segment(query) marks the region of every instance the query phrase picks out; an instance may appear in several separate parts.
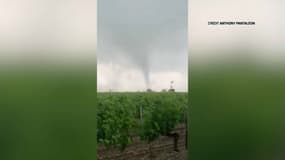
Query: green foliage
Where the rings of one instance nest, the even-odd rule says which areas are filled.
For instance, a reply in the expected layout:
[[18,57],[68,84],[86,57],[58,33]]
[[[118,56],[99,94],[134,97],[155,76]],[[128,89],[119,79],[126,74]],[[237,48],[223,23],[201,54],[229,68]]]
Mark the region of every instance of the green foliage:
[[130,129],[134,127],[135,123],[133,116],[135,111],[134,108],[132,109],[131,101],[126,97],[124,96],[107,96],[102,99],[98,103],[98,137],[99,143],[101,143],[107,146],[114,146],[123,149],[131,142],[130,139],[129,135],[130,133]]
[[162,135],[166,135],[173,130],[176,124],[183,122],[185,110],[187,105],[187,93],[98,93],[98,126],[97,139],[98,143],[102,144],[108,147],[118,147],[123,150],[126,146],[132,142],[131,140],[133,136],[139,136],[143,140],[150,142]]
[[88,69],[82,68],[82,70],[74,71],[73,69],[51,68],[48,70],[43,70],[29,69],[24,67],[21,72],[19,68],[11,69],[0,69],[0,160],[40,160],[89,159],[96,159],[96,155],[94,152],[96,148],[96,74]]
[[285,80],[285,74],[284,69],[265,67],[251,63],[240,65],[234,64],[242,62],[231,62],[227,61],[226,65],[222,63],[216,66],[210,65],[207,67],[196,68],[192,67],[191,72],[191,106],[190,115],[191,119],[189,141],[188,143],[192,146],[189,152],[189,159],[209,160],[267,160],[276,159],[277,156],[284,155],[284,126],[285,118],[284,113],[285,100],[284,102]]

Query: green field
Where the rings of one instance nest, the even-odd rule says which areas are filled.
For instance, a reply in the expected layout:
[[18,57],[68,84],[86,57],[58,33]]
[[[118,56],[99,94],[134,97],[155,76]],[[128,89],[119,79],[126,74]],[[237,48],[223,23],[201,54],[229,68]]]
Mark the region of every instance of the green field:
[[177,124],[185,122],[187,111],[187,93],[155,92],[118,93],[108,92],[110,93],[98,93],[97,99],[98,101],[97,109],[98,135],[97,139],[98,143],[110,147],[117,147],[123,150],[128,145],[132,143],[132,137],[140,137],[140,139],[147,142],[151,142],[160,136],[169,134]]
[[24,160],[40,160],[87,159],[96,159],[96,71],[81,69],[68,69],[64,70],[59,68],[45,70],[41,69],[16,68],[18,69],[2,69],[0,72],[0,160],[15,160],[19,159]]
[[190,117],[191,117],[189,140],[190,147],[189,152],[190,159],[209,160],[262,160],[277,159],[284,154],[285,138],[284,134],[285,128],[284,110],[285,103],[284,99],[285,91],[285,73],[283,68],[265,67],[261,65],[253,64],[253,62],[240,64],[235,61],[217,65],[211,65],[204,67],[199,67],[192,66],[191,70],[190,95]]

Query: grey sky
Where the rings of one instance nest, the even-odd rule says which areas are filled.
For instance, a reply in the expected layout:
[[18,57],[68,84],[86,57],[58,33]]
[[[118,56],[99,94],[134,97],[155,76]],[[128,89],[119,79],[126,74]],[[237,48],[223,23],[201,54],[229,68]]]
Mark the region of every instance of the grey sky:
[[[190,56],[193,61],[191,62],[196,62],[202,60],[211,61],[214,59],[223,59],[224,57],[231,56],[235,54],[243,54],[239,52],[234,52],[240,49],[245,49],[250,50],[247,54],[252,54],[256,59],[266,63],[271,62],[275,63],[279,61],[284,64],[285,57],[284,53],[285,49],[284,41],[285,43],[285,23],[284,19],[285,11],[285,0],[202,0],[189,0],[188,12],[189,40]],[[207,21],[221,21],[219,20],[227,21],[256,21],[256,26],[208,26]]]
[[0,62],[7,62],[8,59],[12,61],[18,59],[34,59],[39,60],[48,59],[62,62],[72,60],[79,61],[79,59],[86,59],[86,57],[91,60],[96,61],[95,55],[97,35],[97,0],[0,0]]
[[169,82],[172,80],[176,81],[174,85],[179,91],[187,91],[187,62],[188,56],[187,47],[187,0],[115,0],[99,0],[98,4],[98,86],[99,90],[104,91],[111,89],[118,91],[129,91],[144,90],[148,87],[156,90],[160,90],[164,88],[169,88]]
[[[147,76],[151,87],[157,90],[169,87],[169,81],[175,80],[174,87],[180,90],[187,90],[187,42],[190,50],[190,58],[195,61],[202,59],[212,60],[222,54],[231,54],[235,52],[211,52],[217,49],[234,49],[245,47],[255,50],[256,56],[265,61],[281,61],[285,59],[284,52],[285,30],[284,12],[285,0],[193,0],[189,1],[187,8],[187,0],[99,0],[98,13],[98,39],[98,88],[102,90],[116,89],[121,90],[143,90],[147,87],[145,82]],[[26,58],[45,59],[69,61],[69,58],[75,61],[84,60],[95,61],[95,55],[97,36],[97,0],[0,0],[0,64],[19,59]],[[207,26],[208,20],[256,20],[257,26]],[[188,14],[189,42],[187,40],[187,10]]]

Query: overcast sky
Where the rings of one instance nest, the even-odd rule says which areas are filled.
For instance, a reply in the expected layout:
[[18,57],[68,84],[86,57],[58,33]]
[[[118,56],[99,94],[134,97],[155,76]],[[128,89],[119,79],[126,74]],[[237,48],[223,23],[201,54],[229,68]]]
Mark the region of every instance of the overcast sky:
[[[285,40],[285,21],[283,20],[285,15],[285,0],[205,0],[190,0],[188,7],[189,17],[188,15],[190,57],[193,63],[202,60],[211,61],[214,59],[222,59],[225,57],[237,54],[252,54],[256,60],[260,60],[264,63],[272,62],[275,63],[279,61],[284,64],[285,54],[284,56],[285,46],[284,44]],[[253,26],[208,26],[208,21],[255,21],[257,25]],[[240,50],[249,51],[245,53],[239,52]]]
[[44,61],[53,60],[61,62],[64,61],[68,62],[69,60],[79,61],[79,59],[88,59],[95,62],[96,60],[95,52],[96,48],[97,32],[97,0],[0,0],[0,63],[22,59],[34,59],[37,61],[46,60]]
[[187,91],[187,63],[188,59],[187,44],[187,0],[106,0],[99,0],[98,4],[98,87],[99,91],[109,91],[110,89],[114,91],[144,91],[148,88],[158,91],[165,89],[169,89],[170,85],[170,81],[174,81],[174,89],[181,91]]
[[[98,0],[98,7],[97,0],[0,0],[0,64],[19,59],[34,59],[38,61],[50,59],[56,61],[61,60],[68,62],[72,60],[76,62],[80,59],[95,62],[97,52],[98,62],[98,90],[103,91],[111,89],[119,91],[131,91],[144,90],[149,87],[155,90],[169,88],[170,81],[174,80],[174,88],[181,91],[187,90],[187,44],[189,44],[190,59],[194,62],[204,59],[210,60],[223,56],[238,53],[233,51],[243,47],[248,49],[259,58],[266,62],[271,61],[275,63],[282,60],[283,65],[285,46],[285,23],[284,19],[285,11],[285,0],[190,0],[187,8],[187,0]],[[207,22],[211,20],[249,20],[256,21],[256,26],[208,26]],[[218,49],[230,51],[228,52],[213,52]],[[189,32],[187,33],[187,11],[188,9],[188,24]],[[188,34],[190,40],[186,42]]]

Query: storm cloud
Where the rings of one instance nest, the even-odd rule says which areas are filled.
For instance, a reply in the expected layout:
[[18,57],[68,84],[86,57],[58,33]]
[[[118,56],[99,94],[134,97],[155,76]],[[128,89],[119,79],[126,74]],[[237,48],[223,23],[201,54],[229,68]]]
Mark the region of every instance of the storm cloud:
[[[169,0],[98,0],[98,7],[98,76],[99,90],[105,90],[109,89],[120,90],[136,90],[148,88],[152,88],[163,89],[154,82],[159,79],[165,83],[165,88],[172,78],[179,77],[176,81],[182,81],[176,86],[181,90],[187,90],[186,84],[187,80],[187,62],[188,58],[187,49],[187,0],[179,0],[177,1]],[[120,82],[117,82],[120,78],[124,79]],[[116,78],[111,76],[111,74],[115,74]],[[125,78],[119,76],[123,76],[126,71]]]

